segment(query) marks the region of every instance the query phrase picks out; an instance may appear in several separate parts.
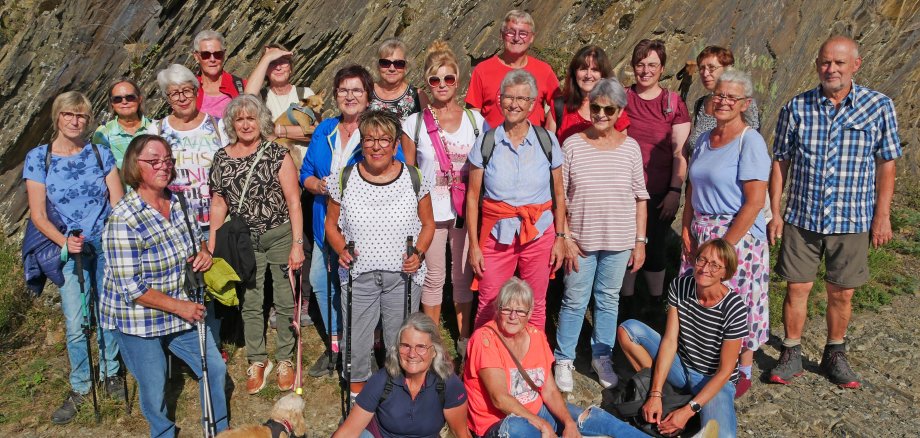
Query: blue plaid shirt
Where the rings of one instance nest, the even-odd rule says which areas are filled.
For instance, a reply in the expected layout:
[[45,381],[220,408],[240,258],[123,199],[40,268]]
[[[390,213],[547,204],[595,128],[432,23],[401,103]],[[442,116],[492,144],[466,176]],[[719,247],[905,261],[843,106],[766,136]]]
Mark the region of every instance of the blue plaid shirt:
[[[186,259],[198,250],[190,238],[185,215],[177,197],[172,195],[170,207],[170,217],[168,221],[151,206],[145,203],[134,190],[129,190],[119,203],[115,206],[103,232],[103,248],[106,260],[102,293],[99,302],[102,328],[116,329],[126,334],[143,337],[155,337],[190,329],[191,325],[174,314],[140,305],[134,301],[152,288],[175,299],[189,300],[184,290]],[[195,241],[201,241],[201,231],[190,214]]]
[[785,215],[785,222],[820,234],[860,233],[870,231],[876,203],[876,160],[892,160],[902,156],[893,101],[885,95],[853,83],[852,89],[838,108],[822,94],[820,86],[795,97],[783,107],[779,115],[773,148],[774,159],[778,161],[790,160],[790,184]]

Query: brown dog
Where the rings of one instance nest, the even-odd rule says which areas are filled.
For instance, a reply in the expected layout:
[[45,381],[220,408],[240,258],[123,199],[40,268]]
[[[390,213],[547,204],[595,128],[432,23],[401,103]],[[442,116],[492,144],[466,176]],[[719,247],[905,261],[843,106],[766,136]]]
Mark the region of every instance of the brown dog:
[[[308,97],[300,102],[301,106],[291,108],[275,120],[275,125],[286,126],[298,126],[302,127],[305,135],[311,135],[321,120],[321,114],[323,103],[323,93]],[[274,141],[279,144],[286,147],[290,152],[297,169],[300,169],[306,150],[308,142],[295,140],[288,138],[276,138]]]
[[280,429],[279,438],[287,438],[302,437],[306,435],[307,429],[304,414],[305,403],[301,397],[292,393],[280,399],[273,407],[268,421],[261,425],[245,425],[237,428],[226,430],[217,435],[217,438],[272,438],[272,428]]

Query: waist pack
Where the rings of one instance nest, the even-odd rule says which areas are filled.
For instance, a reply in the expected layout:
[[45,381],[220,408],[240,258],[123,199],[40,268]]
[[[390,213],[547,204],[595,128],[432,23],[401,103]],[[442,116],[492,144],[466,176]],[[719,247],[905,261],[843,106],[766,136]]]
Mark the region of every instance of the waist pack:
[[[644,368],[638,372],[622,386],[608,388],[603,391],[601,407],[605,410],[647,434],[654,437],[663,437],[658,431],[656,425],[646,422],[642,414],[641,409],[644,404],[651,389],[652,373],[651,368]],[[662,420],[673,411],[685,405],[693,398],[693,394],[682,393],[666,382],[662,389]],[[700,430],[699,415],[694,415],[688,422],[682,435],[693,436],[691,432]]]

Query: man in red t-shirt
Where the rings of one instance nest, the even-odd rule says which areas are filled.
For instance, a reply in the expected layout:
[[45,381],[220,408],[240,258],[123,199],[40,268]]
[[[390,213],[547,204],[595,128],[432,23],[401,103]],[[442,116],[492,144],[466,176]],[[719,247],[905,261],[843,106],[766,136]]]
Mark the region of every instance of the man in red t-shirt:
[[506,14],[500,33],[505,49],[499,54],[489,58],[474,67],[465,101],[468,107],[478,109],[491,127],[496,127],[504,121],[500,108],[498,95],[501,82],[507,73],[515,69],[524,69],[533,75],[537,81],[538,94],[529,119],[534,125],[545,126],[551,133],[556,131],[555,123],[551,117],[547,117],[547,113],[553,110],[552,98],[559,88],[559,81],[552,69],[548,64],[527,54],[535,36],[533,19],[529,13],[513,9]]

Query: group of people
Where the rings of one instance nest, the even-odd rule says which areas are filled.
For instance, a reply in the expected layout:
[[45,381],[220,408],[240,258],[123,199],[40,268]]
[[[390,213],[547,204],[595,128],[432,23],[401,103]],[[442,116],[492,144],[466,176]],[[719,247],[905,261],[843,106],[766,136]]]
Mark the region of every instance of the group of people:
[[[196,301],[184,283],[187,271],[207,272],[224,242],[218,229],[241,225],[255,259],[253,275],[240,275],[238,294],[247,362],[246,391],[252,395],[265,388],[274,370],[279,390],[291,390],[295,382],[296,304],[291,277],[303,271],[316,298],[328,344],[308,373],[319,377],[340,363],[353,408],[335,436],[436,436],[446,423],[456,436],[644,435],[596,406],[583,410],[566,403],[561,392],[572,392],[575,352],[590,299],[594,297],[590,363],[603,387],[618,385],[610,356],[617,341],[633,369],[653,368],[652,386],[641,415],[664,435],[678,434],[696,413],[721,436],[736,435],[734,400],[751,387],[753,354],[769,337],[769,247],[782,237],[776,272],[789,282],[782,316],[786,332],[781,356],[767,380],[785,384],[803,372],[800,345],[809,293],[822,256],[827,265],[828,339],[820,367],[837,386],[857,388],[860,380],[847,363],[844,344],[853,290],[868,280],[867,248],[891,239],[890,206],[894,185],[894,162],[901,154],[892,100],[852,81],[861,63],[856,42],[840,35],[824,41],[815,62],[820,85],[790,100],[781,110],[771,158],[763,139],[750,76],[735,68],[731,50],[710,45],[696,59],[705,94],[689,111],[679,94],[659,85],[668,57],[662,40],[642,40],[634,47],[630,61],[636,84],[623,88],[604,49],[591,44],[576,51],[561,85],[549,65],[528,53],[537,32],[531,15],[514,9],[505,16],[500,32],[504,50],[474,67],[464,105],[458,99],[464,75],[452,50],[441,40],[429,46],[422,68],[426,86],[418,89],[407,81],[407,48],[396,38],[380,44],[376,79],[362,65],[348,65],[335,72],[331,89],[336,115],[309,125],[281,121],[314,92],[290,83],[293,52],[272,44],[246,81],[223,70],[225,43],[219,32],[203,31],[193,41],[200,74],[174,63],[156,76],[172,112],[157,122],[144,115],[141,89],[130,79],[117,80],[108,91],[115,117],[86,138],[93,121],[90,102],[78,92],[61,93],[52,104],[53,141],[28,153],[23,171],[34,226],[63,249],[65,282],[60,290],[67,328],[71,392],[51,420],[59,424],[72,420],[91,383],[73,255],[79,254],[93,286],[104,352],[99,369],[107,393],[122,397],[118,354],[138,383],[141,408],[155,437],[176,433],[164,404],[167,350],[201,374],[201,354],[207,361],[216,430],[227,429],[226,371],[214,301]],[[457,376],[440,334],[443,289],[450,276],[463,378]],[[665,291],[666,240],[683,198],[680,274]],[[554,275],[565,275],[554,350],[546,336],[548,284]],[[640,320],[634,286],[640,270],[652,300],[645,312],[667,321],[661,335]],[[664,383],[694,395],[689,404],[664,416],[661,400]],[[278,329],[273,363],[266,349],[267,274]],[[199,351],[193,324],[208,323],[207,351]],[[384,366],[374,373],[374,349],[385,350]],[[620,306],[636,317],[618,324]],[[789,180],[785,215],[780,203]]]

